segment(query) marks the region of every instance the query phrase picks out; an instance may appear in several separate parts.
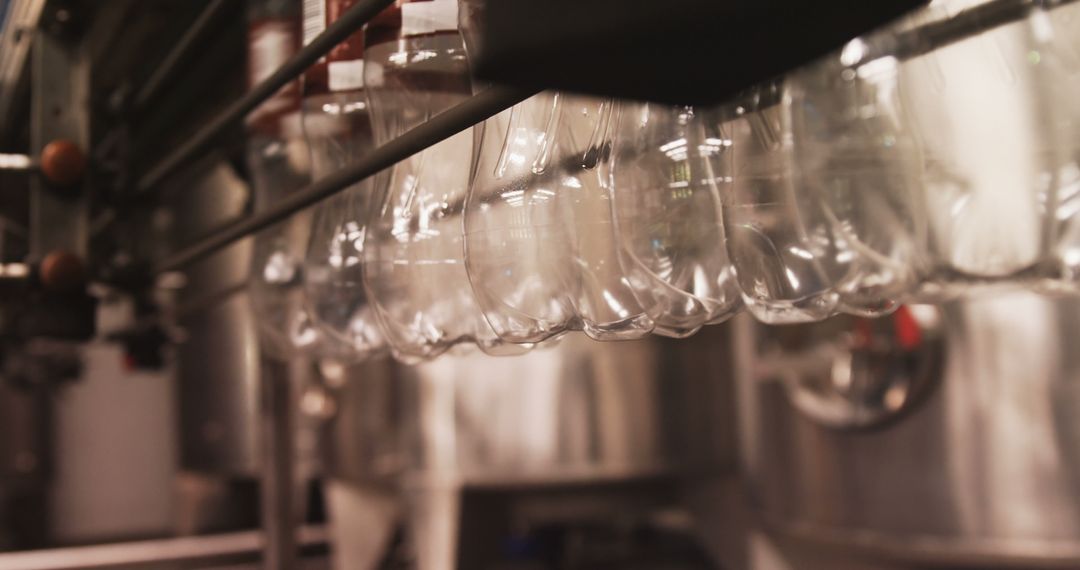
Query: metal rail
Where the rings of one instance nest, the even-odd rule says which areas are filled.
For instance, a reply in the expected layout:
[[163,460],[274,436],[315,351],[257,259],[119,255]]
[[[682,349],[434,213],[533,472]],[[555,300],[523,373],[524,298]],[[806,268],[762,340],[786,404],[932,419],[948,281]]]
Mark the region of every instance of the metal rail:
[[321,58],[391,4],[394,0],[359,0],[356,5],[343,14],[321,34],[301,49],[286,63],[237,101],[225,109],[200,129],[183,144],[152,167],[137,181],[136,192],[141,194],[153,190],[170,175],[207,148],[230,126],[235,124],[293,80],[297,78]]
[[198,242],[175,253],[158,264],[155,269],[158,274],[178,269],[226,246],[239,239],[284,220],[294,213],[329,197],[368,177],[385,169],[406,158],[481,122],[535,94],[533,90],[497,86],[490,88],[443,112],[365,155],[352,165],[322,179],[275,204],[266,211],[235,222]]
[[204,43],[207,35],[217,22],[231,11],[240,7],[243,3],[232,0],[211,0],[196,19],[162,61],[134,97],[133,107],[137,113],[145,110],[149,105],[171,81],[175,81],[177,72],[192,58],[196,47]]
[[908,60],[997,28],[1023,20],[1037,10],[1050,10],[1074,3],[1079,0],[993,0],[982,4],[968,8],[954,16],[927,23],[897,34],[886,41],[875,43],[852,67],[858,66],[883,57],[895,57],[902,61]]

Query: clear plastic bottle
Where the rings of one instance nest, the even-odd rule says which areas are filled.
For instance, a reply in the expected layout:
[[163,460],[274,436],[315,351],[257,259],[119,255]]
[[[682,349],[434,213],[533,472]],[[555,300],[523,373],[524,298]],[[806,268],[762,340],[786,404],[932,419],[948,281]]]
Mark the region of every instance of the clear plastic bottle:
[[786,94],[781,87],[761,88],[730,109],[721,110],[719,119],[733,140],[735,183],[722,204],[727,249],[747,308],[758,319],[766,323],[786,323],[821,320],[838,308],[839,296],[834,287],[839,277],[826,261],[836,254],[827,218],[821,204],[814,200],[794,170],[791,157],[793,143],[790,135],[790,116],[786,111]]
[[862,39],[855,39],[839,53],[793,75],[786,83],[790,92],[793,169],[812,199],[819,201],[833,241],[832,258],[824,262],[837,277],[834,288],[839,297],[839,310],[850,314],[866,316],[880,315],[898,308],[900,299],[916,287],[927,263],[924,256],[927,232],[922,193],[921,153],[900,101],[900,62],[891,57],[862,61],[869,44]]
[[863,62],[864,40],[855,39],[842,50],[789,75],[783,81],[761,89],[722,113],[735,139],[736,184],[723,208],[728,249],[748,309],[765,323],[818,321],[840,311],[861,315],[879,315],[895,309],[900,299],[917,286],[925,265],[926,222],[921,199],[922,182],[919,149],[902,109],[899,91],[899,63],[892,57]]
[[[303,307],[302,265],[310,227],[310,212],[301,212],[288,220],[256,234],[252,263],[251,298],[257,317],[260,340],[264,353],[271,357],[285,359],[299,352],[312,349],[319,340]],[[298,84],[289,84],[252,113],[247,118],[248,136],[247,159],[253,189],[255,210],[266,208],[290,193],[303,187],[310,181],[308,153],[300,126]],[[249,27],[249,83],[254,85],[269,75],[295,53],[299,46],[299,5],[291,0],[251,0],[248,5]]]
[[466,258],[475,293],[492,327],[505,341],[519,343],[539,342],[571,330],[582,330],[596,340],[638,339],[654,329],[650,308],[656,305],[648,276],[641,266],[624,267],[613,222],[610,191],[612,138],[618,115],[617,105],[610,101],[546,91],[488,120],[480,135],[476,168],[465,214]]
[[[476,303],[464,264],[462,216],[473,153],[471,128],[403,161],[382,174],[376,182],[379,196],[365,234],[365,283],[396,357],[408,360],[434,357],[457,344],[474,343],[488,353],[519,352],[521,348],[503,346]],[[472,89],[463,42],[457,28],[457,0],[399,1],[366,27],[365,82],[377,143],[382,144],[469,97]]]
[[[1028,5],[1029,17],[938,48],[904,63],[901,93],[924,154],[925,199],[931,234],[928,251],[934,266],[917,295],[924,300],[939,300],[990,287],[1045,286],[1067,288],[1080,260],[1070,219],[1074,218],[1076,186],[1080,182],[1077,89],[1076,8],[1036,2]],[[938,0],[922,11],[915,25],[967,18],[985,4],[985,0]],[[915,29],[915,33],[931,48],[934,37]]]
[[[363,249],[364,233],[374,197],[374,184],[369,178],[318,204],[313,213],[311,238],[304,265],[305,306],[324,344],[319,353],[346,361],[364,360],[385,350],[386,344],[363,285]],[[363,33],[357,32],[336,47],[305,74],[303,109],[304,130],[311,154],[312,174],[316,179],[331,175],[374,148],[373,134],[363,87]],[[308,43],[354,4],[357,0],[304,0],[304,42]]]
[[721,210],[721,195],[729,192],[733,180],[731,164],[732,142],[715,124],[702,118],[692,107],[673,107],[661,105],[625,103],[622,107],[613,147],[611,192],[615,223],[624,267],[640,268],[656,304],[650,308],[656,333],[676,337],[688,336],[706,324],[723,321],[737,313],[743,305],[726,249]]
[[1037,48],[1029,51],[1028,64],[1039,69],[1042,85],[1038,93],[1046,113],[1043,121],[1052,121],[1053,143],[1048,161],[1052,167],[1045,176],[1053,205],[1053,214],[1047,217],[1049,227],[1045,234],[1052,236],[1049,274],[1042,274],[1041,288],[1054,292],[1080,293],[1080,105],[1076,96],[1080,91],[1080,6],[1073,4],[1055,7],[1051,10],[1037,8],[1030,17],[1028,23]]

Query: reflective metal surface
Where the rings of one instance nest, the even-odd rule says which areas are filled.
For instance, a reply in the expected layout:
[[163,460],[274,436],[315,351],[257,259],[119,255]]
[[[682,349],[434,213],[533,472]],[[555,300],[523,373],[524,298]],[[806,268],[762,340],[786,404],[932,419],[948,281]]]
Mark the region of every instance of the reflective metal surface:
[[[701,384],[724,381],[723,375],[710,377],[705,367],[690,371],[686,360],[680,361],[677,344],[653,340],[600,344],[574,332],[553,346],[519,356],[494,358],[477,354],[451,356],[418,366],[413,370],[414,432],[406,435],[412,444],[407,470],[411,479],[479,485],[568,482],[651,475],[682,468],[704,457],[691,452],[707,438],[707,433],[687,434],[690,423],[718,416],[715,399],[695,397],[714,387]],[[717,344],[710,348],[720,351],[727,338],[721,328],[708,337]]]
[[[618,518],[621,509],[641,508],[641,488],[653,488],[647,493],[654,502],[668,499],[654,487],[635,487],[632,482],[667,481],[660,488],[673,489],[677,478],[713,473],[728,461],[734,435],[728,427],[730,404],[730,338],[727,327],[712,327],[694,339],[677,342],[654,339],[621,343],[597,343],[575,332],[556,344],[521,356],[495,358],[471,353],[470,355],[453,355],[408,370],[403,380],[408,391],[402,397],[406,431],[402,434],[405,452],[401,479],[404,517],[417,552],[418,569],[454,569],[467,555],[459,551],[462,526],[471,520],[463,513],[462,493],[466,489],[514,489],[524,494],[529,490],[579,488],[561,503],[557,493],[547,500],[548,511],[579,514],[582,508],[609,512],[608,520]],[[621,498],[600,500],[600,496],[622,493]]]
[[786,387],[792,406],[808,418],[824,426],[839,429],[867,429],[900,419],[924,401],[940,382],[944,349],[940,313],[934,305],[901,306],[895,313],[880,319],[838,316],[824,322],[773,328],[759,343],[760,358],[755,373],[765,381],[780,382]]
[[246,297],[237,294],[211,311],[191,315],[180,321],[189,337],[177,349],[181,428],[181,462],[184,469],[238,476],[253,476],[257,468],[257,430],[258,394],[257,378],[258,362],[254,325]]
[[[252,245],[248,239],[198,264],[187,273],[187,282],[178,299],[177,320],[185,335],[177,348],[177,366],[181,428],[181,466],[185,469],[232,476],[251,476],[257,473],[258,383],[258,346],[253,316],[244,290]],[[181,244],[202,235],[244,211],[247,200],[247,187],[225,163],[216,163],[196,171],[184,182],[187,191],[176,193],[179,201],[174,210],[175,240]]]
[[946,355],[940,387],[909,415],[876,430],[840,431],[822,425],[798,410],[786,385],[768,379],[761,349],[775,340],[776,331],[741,320],[739,342],[739,402],[743,469],[758,514],[780,534],[841,547],[845,552],[940,566],[1078,567],[1080,558],[1080,358],[1067,344],[1080,330],[1080,302],[1048,299],[1024,293],[942,306]]

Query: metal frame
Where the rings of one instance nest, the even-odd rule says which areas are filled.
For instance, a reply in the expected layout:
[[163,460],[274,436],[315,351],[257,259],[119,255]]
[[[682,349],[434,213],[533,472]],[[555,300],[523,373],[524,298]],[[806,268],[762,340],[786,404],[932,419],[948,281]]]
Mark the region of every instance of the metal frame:
[[[168,567],[182,563],[206,565],[240,556],[253,557],[261,553],[265,541],[263,533],[256,530],[225,534],[175,538],[113,544],[74,547],[10,553],[0,553],[0,568],[7,570],[76,570],[105,569],[121,567],[138,568],[159,567],[164,565]],[[304,526],[297,529],[296,542],[303,547],[315,547],[325,545],[327,541],[327,533],[324,526]]]
[[[229,126],[234,125],[287,84],[298,77],[336,46],[372,19],[385,8],[392,4],[394,0],[361,0],[307,45],[300,50],[287,62],[271,75],[237,101],[231,105],[188,139],[186,143],[164,158],[139,179],[136,189],[138,193],[149,192],[159,186],[166,178],[210,146]],[[190,43],[180,42],[177,52],[190,47]],[[170,54],[167,60],[171,61],[180,57]],[[208,10],[215,8],[213,3]],[[200,21],[207,19],[201,16]]]

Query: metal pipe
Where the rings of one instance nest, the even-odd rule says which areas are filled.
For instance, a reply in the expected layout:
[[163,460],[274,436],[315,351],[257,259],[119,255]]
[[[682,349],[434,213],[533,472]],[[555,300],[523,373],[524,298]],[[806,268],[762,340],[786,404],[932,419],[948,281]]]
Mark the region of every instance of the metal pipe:
[[[200,563],[200,567],[217,562],[227,561],[236,557],[257,555],[265,541],[265,535],[258,531],[244,531],[227,534],[171,538],[133,542],[70,547],[31,551],[0,553],[0,568],[7,570],[99,570],[121,567],[170,567],[179,563]],[[321,546],[327,543],[327,529],[322,526],[305,526],[299,528],[298,541],[302,546]]]
[[324,178],[271,206],[267,211],[242,219],[171,255],[156,266],[155,273],[161,273],[176,270],[224,247],[235,241],[279,222],[299,211],[344,190],[360,181],[381,171],[410,156],[442,141],[536,94],[534,90],[497,86],[489,88],[375,149],[352,165]]
[[872,46],[850,67],[855,67],[883,57],[895,57],[902,61],[918,57],[977,35],[997,28],[1024,20],[1035,10],[1051,10],[1074,3],[1079,0],[993,0],[968,8],[952,17],[924,24],[895,35],[888,40]]
[[244,4],[233,0],[211,0],[196,19],[139,90],[134,100],[134,108],[136,113],[142,112],[169,82],[175,79],[175,74],[193,55],[194,47],[205,43],[207,33],[212,29],[214,24],[226,15],[230,9],[236,9]]
[[283,87],[303,73],[312,65],[391,4],[394,0],[359,0],[356,5],[348,10],[310,43],[297,52],[292,58],[271,75],[212,119],[179,147],[156,164],[139,179],[136,188],[137,193],[145,193],[155,188],[171,174],[201,152],[229,127],[239,121]]

